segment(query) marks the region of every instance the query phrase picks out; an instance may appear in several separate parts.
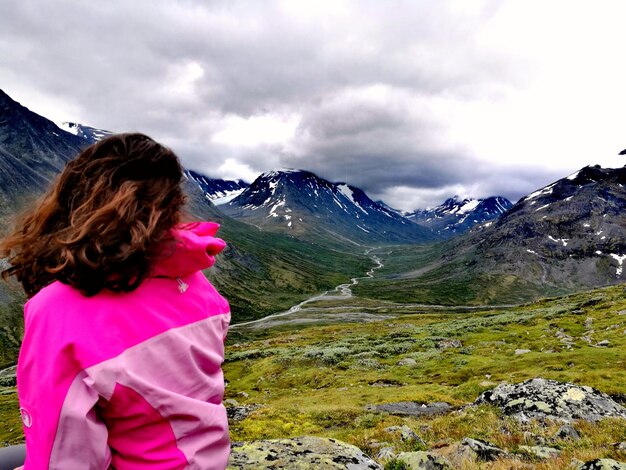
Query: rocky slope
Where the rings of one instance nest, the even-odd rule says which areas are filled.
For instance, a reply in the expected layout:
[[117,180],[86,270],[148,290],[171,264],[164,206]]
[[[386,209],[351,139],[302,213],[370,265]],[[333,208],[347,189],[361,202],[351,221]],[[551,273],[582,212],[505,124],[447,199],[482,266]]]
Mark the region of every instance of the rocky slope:
[[41,193],[55,176],[64,166],[85,144],[84,140],[60,129],[51,121],[34,113],[10,98],[7,94],[0,90],[0,218],[4,219],[23,203],[24,199]]
[[423,249],[397,250],[391,255],[383,256],[384,267],[375,283],[367,281],[355,289],[356,293],[370,297],[412,302],[472,304],[489,303],[517,303],[551,295],[557,295],[578,290],[625,282],[624,265],[626,258],[626,168],[610,169],[592,165],[536,191],[518,201],[511,209],[495,220],[478,225],[467,234],[433,247],[428,253]]
[[473,243],[474,252],[469,258],[475,265],[505,273],[517,274],[530,282],[558,285],[569,287],[594,286],[623,282],[623,263],[626,257],[626,167],[611,169],[594,166],[584,168],[569,176],[538,190],[523,198],[493,224],[486,223],[457,248],[463,249]]
[[310,172],[301,170],[270,171],[260,176],[236,198],[219,208],[227,214],[265,229],[286,233],[309,239],[329,238],[348,243],[415,243],[434,240],[435,236],[427,229],[418,226],[388,209],[374,202],[361,189],[342,183],[333,183],[321,178]]

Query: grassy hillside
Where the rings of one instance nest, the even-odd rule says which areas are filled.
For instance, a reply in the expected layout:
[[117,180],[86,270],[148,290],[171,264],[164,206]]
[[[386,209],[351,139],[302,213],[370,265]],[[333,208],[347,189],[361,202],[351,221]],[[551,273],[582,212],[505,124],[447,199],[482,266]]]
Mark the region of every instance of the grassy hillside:
[[218,235],[226,240],[229,246],[218,258],[216,265],[207,271],[207,275],[231,304],[234,323],[257,318],[285,310],[316,293],[333,288],[337,285],[348,281],[351,277],[363,275],[373,264],[370,258],[362,254],[366,247],[361,247],[361,253],[347,246],[335,247],[303,241],[286,235],[263,232],[254,227],[229,219],[225,219]]
[[[437,312],[414,315],[409,309],[384,321],[292,328],[285,326],[268,330],[236,331],[227,344],[227,359],[224,369],[228,381],[227,396],[243,404],[261,404],[260,408],[231,428],[233,440],[288,437],[308,434],[337,438],[354,444],[376,456],[373,440],[391,442],[401,449],[415,450],[416,442],[403,442],[383,431],[386,426],[408,424],[431,447],[469,437],[486,439],[516,454],[519,446],[550,438],[560,425],[519,424],[493,408],[483,406],[437,418],[404,418],[365,411],[365,405],[399,401],[446,401],[457,407],[474,401],[481,392],[494,387],[502,381],[518,382],[538,376],[592,386],[623,401],[626,391],[626,371],[624,355],[626,348],[626,298],[623,287],[619,286],[539,302],[514,308],[485,310],[468,313]],[[585,461],[602,455],[624,460],[626,455],[608,444],[626,440],[626,422],[613,420],[594,425],[582,423],[575,424],[584,437],[577,443],[559,440],[554,444],[563,451],[561,458],[535,468],[565,468],[574,457]],[[442,339],[454,339],[462,341],[461,347],[443,349],[436,347]],[[573,344],[570,349],[558,337],[559,330],[573,337]],[[486,468],[518,468],[511,462]],[[402,359],[414,359],[414,365],[398,365]],[[515,349],[530,349],[529,353],[516,356]],[[595,346],[601,340],[609,340],[609,347]],[[591,344],[582,339],[590,334]]]
[[[481,392],[492,388],[502,381],[519,382],[537,376],[592,386],[622,401],[626,395],[626,369],[624,365],[626,345],[626,297],[622,285],[511,308],[484,309],[469,313],[458,313],[451,309],[417,314],[413,308],[389,308],[394,314],[382,321],[273,328],[264,330],[240,328],[229,334],[224,370],[227,383],[226,398],[235,399],[242,405],[261,405],[247,417],[231,426],[232,440],[246,440],[313,435],[337,438],[354,444],[375,457],[377,442],[387,442],[402,450],[444,447],[465,437],[485,439],[507,450],[524,461],[519,446],[536,444],[545,439],[562,452],[560,457],[546,462],[530,461],[534,468],[547,469],[566,468],[572,459],[589,460],[598,456],[625,460],[626,454],[611,444],[626,440],[626,420],[606,420],[597,424],[575,423],[583,438],[577,442],[551,438],[561,424],[519,423],[488,406],[467,409],[437,418],[399,417],[365,410],[366,405],[400,401],[445,401],[457,407],[473,402]],[[18,442],[21,438],[14,388],[5,388],[0,393],[1,442]],[[426,442],[406,441],[384,431],[389,425],[409,425]],[[480,467],[495,469],[524,468],[523,463],[509,459]],[[444,349],[437,346],[444,339],[461,341],[460,346]],[[572,336],[572,345],[568,346],[560,340],[560,333]],[[530,349],[529,353],[516,356],[515,349]],[[408,358],[416,362],[404,365],[398,363]],[[608,347],[596,346],[602,340],[608,340]],[[375,306],[375,302],[363,300],[362,305]]]
[[381,248],[375,252],[384,263],[384,267],[379,271],[374,279],[365,280],[354,289],[354,293],[361,297],[398,302],[451,305],[492,305],[515,304],[536,300],[548,296],[563,295],[572,291],[567,289],[532,282],[510,273],[477,270],[471,254],[455,253],[455,257],[449,257],[450,249],[454,241],[430,245],[412,246],[396,246]]

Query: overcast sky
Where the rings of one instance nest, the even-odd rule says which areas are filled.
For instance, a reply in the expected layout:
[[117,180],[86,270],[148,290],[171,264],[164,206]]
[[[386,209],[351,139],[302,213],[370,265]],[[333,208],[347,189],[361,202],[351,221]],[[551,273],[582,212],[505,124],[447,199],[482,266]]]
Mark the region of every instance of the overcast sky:
[[295,1],[110,0],[99,2],[72,0],[1,0],[0,5],[0,88],[30,109],[57,122],[70,120],[114,131],[141,131],[174,148],[186,166],[214,177],[253,179],[261,172],[284,167],[307,169],[333,181],[346,181],[403,210],[435,205],[453,195],[480,197],[503,195],[513,200],[589,164],[616,167],[626,163],[617,153],[626,147],[626,64],[624,57],[626,5],[624,1],[531,0]]

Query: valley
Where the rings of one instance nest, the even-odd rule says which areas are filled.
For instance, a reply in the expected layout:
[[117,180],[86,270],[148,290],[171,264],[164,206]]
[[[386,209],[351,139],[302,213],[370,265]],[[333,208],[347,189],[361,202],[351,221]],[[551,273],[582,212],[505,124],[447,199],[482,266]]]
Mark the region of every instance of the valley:
[[[561,421],[540,419],[516,420],[507,409],[475,400],[504,383],[515,384],[539,377],[568,384],[562,387],[589,386],[607,394],[619,410],[626,402],[626,294],[623,275],[626,245],[626,168],[610,169],[590,166],[526,195],[514,204],[501,196],[478,199],[449,198],[438,207],[403,213],[369,197],[361,188],[321,178],[308,170],[291,169],[267,171],[251,182],[217,180],[190,169],[185,170],[186,220],[216,220],[227,246],[205,275],[229,301],[233,319],[226,343],[226,395],[233,442],[303,436],[338,439],[354,445],[388,470],[406,469],[396,458],[402,451],[427,451],[432,458],[449,458],[453,468],[567,468],[573,462],[605,457],[626,461],[626,419],[611,415],[599,420],[573,422],[580,440],[558,437]],[[69,122],[61,128],[0,93],[0,173],[0,224],[6,229],[22,201],[36,198],[77,150],[109,134],[106,130]],[[3,284],[0,290],[0,438],[6,445],[23,440],[13,371],[23,330],[22,309],[24,298],[17,285]],[[485,460],[466,449],[465,438],[486,440],[501,450],[499,459]],[[446,413],[425,416],[389,413],[387,407],[436,409],[443,402]],[[552,448],[549,459],[529,453],[528,447]]]

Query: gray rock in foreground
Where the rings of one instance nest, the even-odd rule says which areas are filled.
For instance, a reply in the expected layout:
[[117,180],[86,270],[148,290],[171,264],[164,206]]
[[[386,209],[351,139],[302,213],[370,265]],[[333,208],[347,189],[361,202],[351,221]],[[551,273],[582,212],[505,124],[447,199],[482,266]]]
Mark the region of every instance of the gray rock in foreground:
[[578,467],[578,470],[626,470],[626,464],[621,462],[616,461],[612,459],[597,459],[592,461],[587,462]]
[[569,422],[577,419],[594,422],[604,418],[613,417],[626,418],[626,409],[605,394],[587,386],[582,386],[540,378],[535,378],[519,384],[500,384],[494,389],[483,392],[475,402],[476,405],[483,404],[495,405],[506,413],[522,421],[547,418]]
[[404,462],[409,470],[443,470],[452,469],[446,459],[428,452],[419,451],[417,452],[403,452],[398,455],[397,460]]
[[498,458],[507,456],[506,452],[493,444],[483,440],[477,439],[468,438],[464,438],[460,445],[469,447],[473,451],[474,451],[478,459],[485,461],[492,461]]
[[451,412],[452,408],[450,404],[443,402],[420,403],[416,402],[401,402],[387,403],[379,405],[367,405],[366,408],[369,411],[383,412],[396,415],[407,416],[414,416],[418,417],[425,416],[432,416],[445,414]]
[[358,448],[338,440],[308,436],[289,439],[280,439],[233,443],[230,457],[227,469],[234,470],[281,469],[293,470],[326,469],[369,470],[382,470],[382,466],[367,456]]

